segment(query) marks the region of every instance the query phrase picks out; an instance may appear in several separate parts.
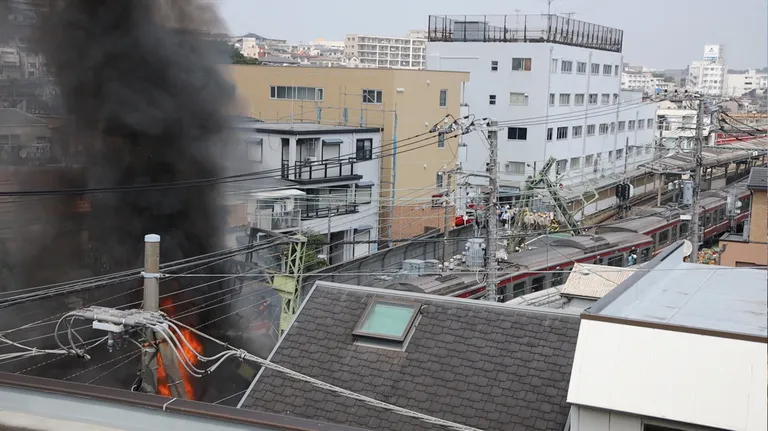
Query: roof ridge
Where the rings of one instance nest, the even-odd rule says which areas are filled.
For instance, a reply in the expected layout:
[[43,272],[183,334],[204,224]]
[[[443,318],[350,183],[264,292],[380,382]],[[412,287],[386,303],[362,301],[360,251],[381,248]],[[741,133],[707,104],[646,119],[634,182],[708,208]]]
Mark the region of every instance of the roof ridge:
[[347,284],[330,282],[318,280],[311,290],[320,287],[351,291],[357,291],[385,295],[415,298],[426,299],[438,302],[444,302],[460,304],[475,307],[486,307],[497,308],[500,310],[514,310],[538,314],[564,316],[569,317],[579,317],[579,313],[558,309],[553,309],[520,305],[514,305],[503,303],[452,297],[423,293],[353,285]]

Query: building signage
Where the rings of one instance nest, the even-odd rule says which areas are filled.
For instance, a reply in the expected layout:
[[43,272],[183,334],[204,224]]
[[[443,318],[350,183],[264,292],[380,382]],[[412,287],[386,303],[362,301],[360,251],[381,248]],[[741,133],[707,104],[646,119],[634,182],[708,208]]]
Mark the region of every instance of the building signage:
[[722,61],[722,50],[720,45],[705,45],[704,54],[704,61]]

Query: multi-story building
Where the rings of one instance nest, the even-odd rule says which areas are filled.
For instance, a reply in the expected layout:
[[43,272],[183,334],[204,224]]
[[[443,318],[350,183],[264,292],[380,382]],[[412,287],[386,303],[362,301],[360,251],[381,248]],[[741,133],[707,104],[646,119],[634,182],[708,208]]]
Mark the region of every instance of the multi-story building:
[[662,74],[651,71],[641,67],[630,67],[624,67],[621,77],[621,85],[622,89],[636,91],[641,91],[645,94],[651,95],[658,92],[674,90],[677,86],[674,78],[665,76]]
[[753,69],[750,69],[743,73],[728,73],[726,79],[726,95],[731,96],[740,96],[753,90],[763,90],[768,89],[768,74],[759,72]]
[[768,167],[752,167],[747,186],[752,193],[749,202],[736,204],[737,200],[733,200],[733,207],[729,206],[729,212],[743,211],[750,210],[750,219],[746,224],[743,232],[724,235],[720,241],[720,264],[734,267],[747,267],[760,266],[765,267],[768,263],[765,251],[768,240],[768,231],[765,226],[768,219],[768,202],[767,198],[768,188]]
[[423,31],[412,31],[405,37],[392,37],[352,34],[347,35],[344,42],[344,55],[348,57],[354,57],[358,59],[362,67],[371,66],[383,68],[421,69],[425,68],[426,41]]
[[724,49],[722,45],[705,45],[703,60],[692,62],[688,67],[688,71],[686,81],[686,88],[689,90],[709,95],[723,96],[726,91],[727,69],[724,58]]
[[[472,81],[465,86],[464,101],[467,111],[477,118],[492,118],[498,120],[499,159],[502,183],[517,188],[551,157],[557,158],[555,174],[565,183],[574,183],[612,173],[621,173],[625,165],[645,161],[652,157],[654,104],[642,100],[642,93],[621,90],[622,48],[623,31],[552,15],[514,15],[510,16],[453,17],[430,16],[427,64],[428,70],[459,70],[471,72]],[[464,135],[460,159],[466,171],[485,171],[489,152],[483,135],[476,133]],[[471,183],[482,184],[485,180],[472,178]],[[573,28],[584,29],[574,33]]]
[[430,132],[431,127],[448,116],[459,117],[462,87],[469,79],[469,73],[394,69],[306,67],[297,68],[233,65],[225,70],[237,87],[240,102],[240,114],[270,122],[305,122],[334,125],[382,128],[381,147],[375,149],[373,157],[380,157],[381,169],[379,195],[373,198],[380,206],[379,236],[382,240],[409,238],[444,225],[444,209],[433,206],[432,197],[445,193],[449,187],[442,173],[456,166],[457,138],[446,139]]
[[381,128],[305,123],[264,123],[248,121],[239,125],[243,158],[247,158],[250,172],[279,172],[279,179],[271,179],[254,191],[246,189],[234,196],[247,206],[247,215],[250,226],[281,233],[306,231],[323,234],[330,239],[330,246],[326,253],[331,264],[338,263],[376,251],[376,245],[370,241],[378,239],[379,207],[377,199],[380,182],[379,159],[372,157],[381,147]]

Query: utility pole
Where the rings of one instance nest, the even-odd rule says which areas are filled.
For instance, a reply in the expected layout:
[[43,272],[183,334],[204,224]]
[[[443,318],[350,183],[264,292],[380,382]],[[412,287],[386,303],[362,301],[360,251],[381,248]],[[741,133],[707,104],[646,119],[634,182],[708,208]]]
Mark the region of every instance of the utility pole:
[[450,198],[449,199],[451,186],[452,176],[450,172],[445,172],[444,175],[446,175],[446,182],[448,186],[448,191],[445,196],[443,201],[444,213],[443,245],[442,250],[442,261],[441,263],[445,264],[448,258],[447,255],[447,250],[449,235],[449,228],[450,224],[449,209],[451,205]]
[[690,259],[691,262],[696,263],[699,249],[699,217],[698,204],[701,185],[702,166],[703,136],[703,123],[704,107],[703,98],[698,100],[696,124],[696,133],[694,157],[695,168],[694,177],[694,188],[691,209],[691,225],[689,231],[690,236],[689,239],[693,247]]
[[488,301],[498,302],[497,287],[497,262],[496,257],[498,246],[497,227],[498,223],[496,211],[498,188],[498,141],[497,120],[491,120],[488,124],[487,131],[490,150],[488,170],[490,191],[487,215],[486,243],[487,273],[487,293],[486,297]]
[[[144,278],[143,297],[143,309],[149,311],[159,311],[160,243],[160,236],[155,234],[147,234],[145,238],[144,270],[142,274]],[[187,398],[177,360],[173,350],[161,335],[150,332],[147,335],[151,344],[159,348],[159,353],[163,360],[163,364],[170,393],[173,398],[183,399]],[[158,365],[157,356],[158,352],[153,348],[143,350],[142,367],[142,379],[146,389],[152,388],[157,393],[157,375]],[[152,379],[147,383],[147,378]]]

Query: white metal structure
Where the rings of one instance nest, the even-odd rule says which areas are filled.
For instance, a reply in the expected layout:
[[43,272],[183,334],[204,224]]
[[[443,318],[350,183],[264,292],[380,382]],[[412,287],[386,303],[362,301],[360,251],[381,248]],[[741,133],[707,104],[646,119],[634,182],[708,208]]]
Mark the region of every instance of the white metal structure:
[[[547,26],[548,16],[512,15],[471,17],[431,17],[426,69],[470,72],[472,80],[465,85],[464,100],[469,112],[479,118],[495,118],[503,129],[499,133],[499,157],[501,185],[519,187],[536,172],[550,156],[558,160],[553,172],[565,185],[622,172],[625,164],[644,162],[652,157],[654,104],[642,101],[642,92],[621,91],[621,31],[552,15]],[[465,171],[484,172],[488,157],[487,141],[478,132],[463,137],[464,148],[460,149],[459,158]],[[599,31],[616,36],[611,44],[599,45],[589,42],[589,31]],[[582,34],[586,39],[569,41],[570,34],[565,28],[587,28]],[[473,184],[483,184],[482,178],[471,178]],[[547,29],[563,27],[563,33]]]
[[393,37],[353,34],[349,34],[345,37],[344,46],[344,55],[348,58],[357,58],[361,67],[416,69],[423,69],[425,65],[426,41],[422,32],[415,31],[410,33],[405,37]]

